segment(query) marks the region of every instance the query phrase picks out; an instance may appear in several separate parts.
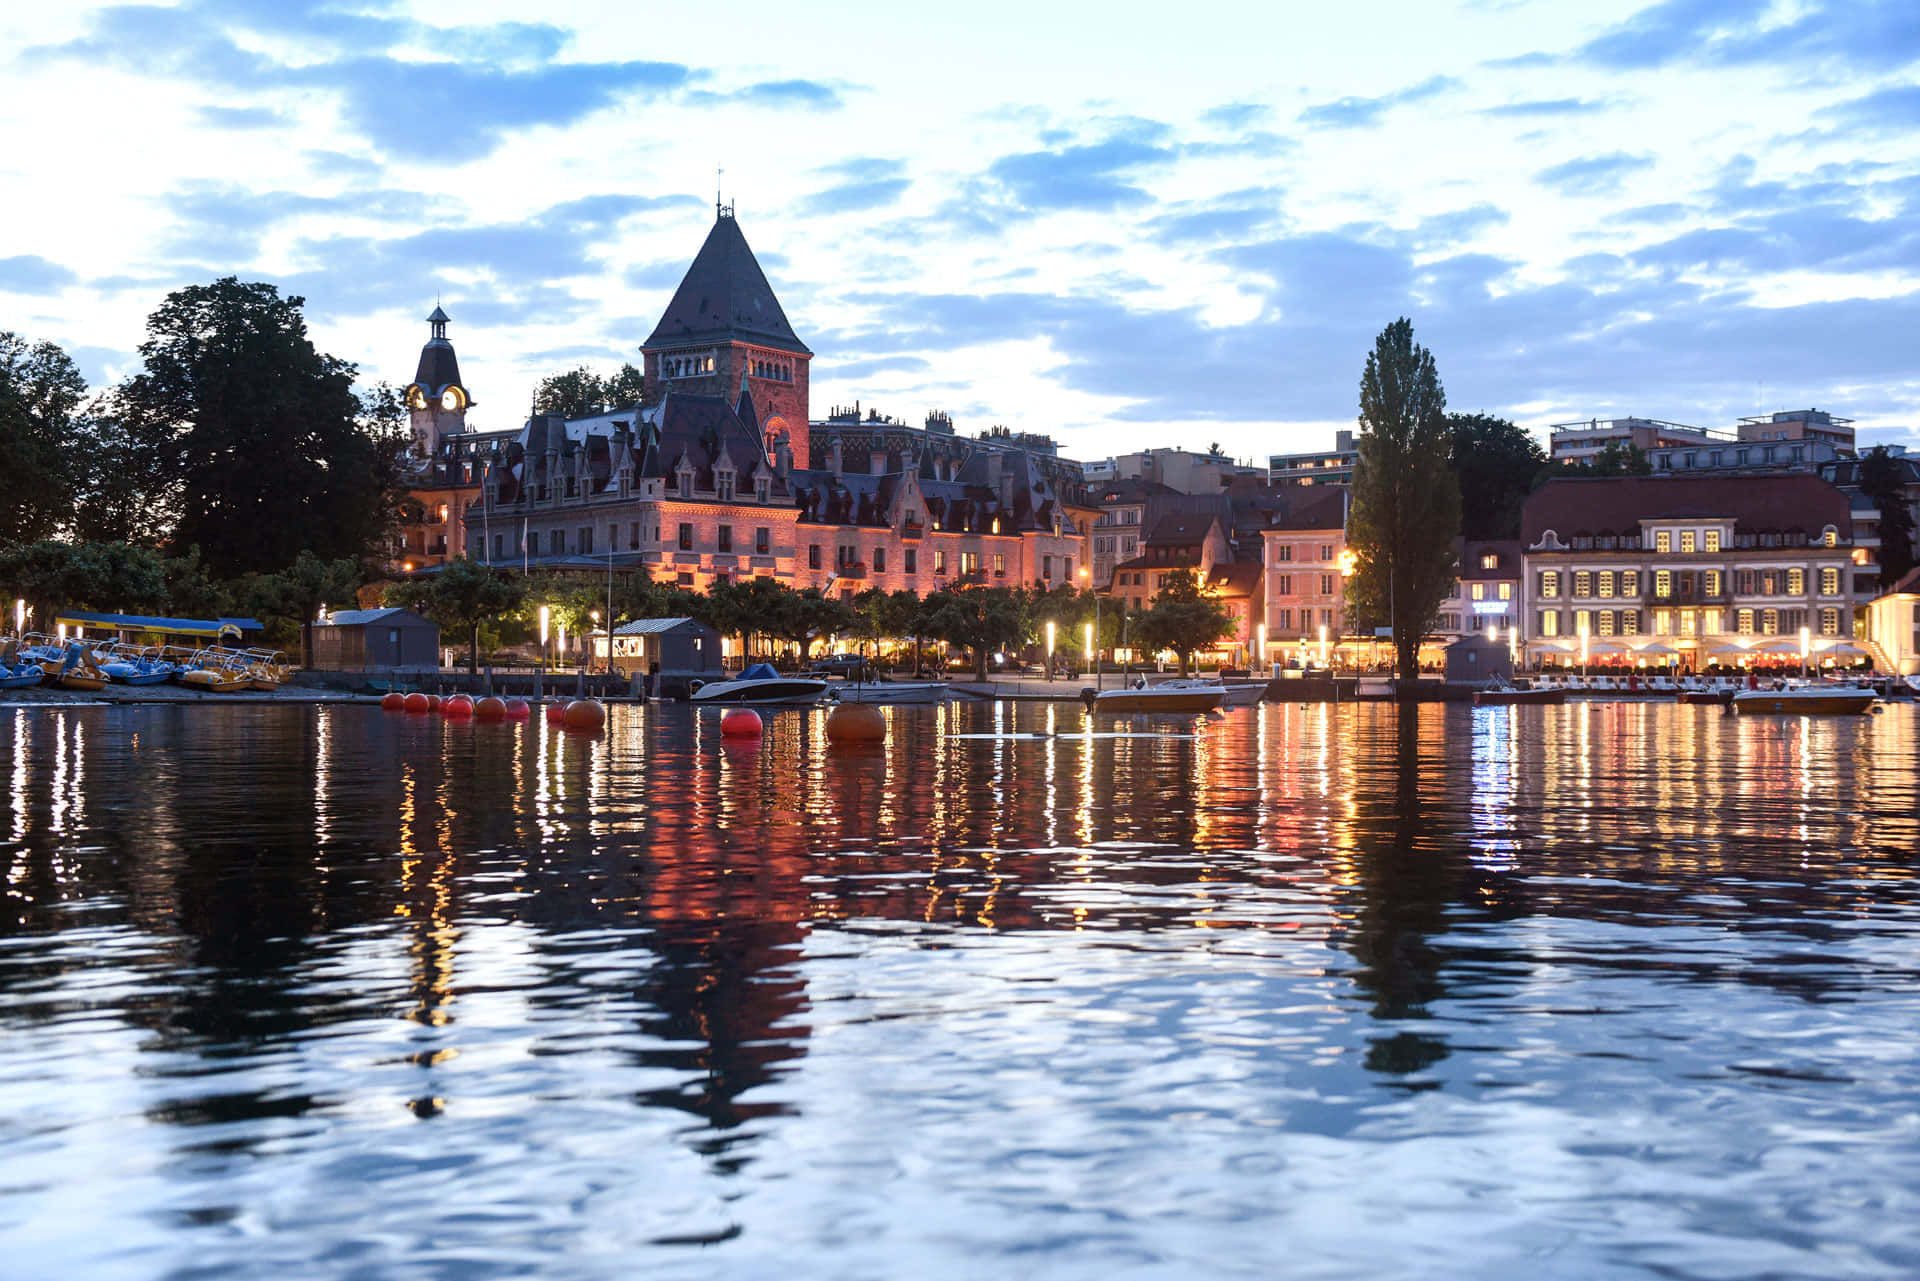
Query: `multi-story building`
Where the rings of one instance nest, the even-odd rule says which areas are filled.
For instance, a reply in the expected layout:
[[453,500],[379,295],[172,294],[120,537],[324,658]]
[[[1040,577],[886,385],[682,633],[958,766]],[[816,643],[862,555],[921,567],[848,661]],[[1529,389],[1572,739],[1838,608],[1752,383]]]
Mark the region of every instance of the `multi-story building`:
[[1887,672],[1909,676],[1920,674],[1920,567],[1907,572],[1884,593],[1869,603],[1863,612],[1862,637],[1870,646],[1877,665]]
[[[560,570],[633,571],[695,589],[758,575],[850,596],[871,587],[927,593],[956,583],[1053,586],[1074,582],[1086,553],[1086,517],[1075,464],[1059,458],[1051,440],[998,430],[963,438],[942,415],[915,429],[883,418],[838,414],[813,422],[807,405],[807,350],[794,335],[729,210],[724,210],[648,344],[642,404],[585,419],[536,416],[501,450],[464,522],[468,555],[495,563]],[[711,395],[723,369],[736,383],[732,397]]]
[[1852,453],[1856,447],[1853,420],[1815,409],[1776,412],[1768,415],[1742,417],[1738,421],[1736,436],[1740,442],[1798,442],[1822,444],[1842,453]]
[[1342,429],[1335,432],[1335,448],[1331,451],[1273,455],[1269,457],[1268,478],[1273,483],[1303,484],[1350,484],[1358,453],[1352,429]]
[[1264,619],[1270,655],[1277,662],[1300,651],[1299,647],[1325,638],[1330,645],[1342,638],[1345,621],[1345,574],[1350,567],[1345,538],[1349,491],[1343,486],[1305,489],[1271,512],[1262,534],[1264,587],[1263,594]]
[[1593,419],[1554,424],[1549,427],[1549,453],[1554,461],[1576,464],[1591,461],[1609,447],[1634,448],[1647,452],[1669,448],[1706,447],[1734,442],[1737,438],[1734,432],[1696,427],[1654,419],[1630,417],[1610,420]]
[[1101,486],[1117,481],[1132,480],[1156,482],[1176,492],[1198,495],[1216,494],[1236,477],[1258,477],[1264,474],[1260,469],[1215,451],[1202,453],[1176,448],[1155,448],[1083,463],[1083,477],[1088,485]]
[[1815,475],[1792,473],[1748,476],[1665,476],[1551,480],[1528,498],[1521,512],[1526,572],[1521,588],[1524,630],[1530,639],[1565,642],[1583,636],[1631,646],[1655,641],[1678,651],[1696,668],[1732,659],[1773,637],[1840,637],[1852,634],[1853,531],[1847,497]]
[[1088,497],[1096,512],[1090,530],[1089,560],[1094,585],[1101,587],[1113,585],[1116,565],[1138,557],[1150,517],[1160,516],[1175,492],[1157,481],[1129,479],[1091,486]]
[[1467,636],[1493,634],[1497,628],[1503,643],[1516,641],[1521,611],[1521,592],[1524,575],[1523,547],[1519,540],[1459,540],[1457,544],[1458,576],[1446,601],[1441,606],[1434,639],[1442,643]]

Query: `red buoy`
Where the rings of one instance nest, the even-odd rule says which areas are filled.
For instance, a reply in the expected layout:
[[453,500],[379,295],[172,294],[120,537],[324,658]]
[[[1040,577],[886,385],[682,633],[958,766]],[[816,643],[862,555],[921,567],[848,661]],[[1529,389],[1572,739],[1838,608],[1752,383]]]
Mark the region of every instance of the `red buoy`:
[[746,708],[732,708],[723,713],[720,722],[720,732],[724,738],[758,738],[762,736],[764,728],[763,721],[757,712]]
[[545,714],[547,720],[552,723],[559,724],[565,720],[565,712],[567,704],[563,701],[556,701],[547,704]]
[[505,701],[505,714],[508,719],[517,720],[526,720],[531,718],[531,708],[524,699],[514,698]]
[[431,713],[438,714],[443,710],[444,701],[442,697],[437,695],[428,695],[428,709]]
[[406,711],[410,713],[425,713],[431,711],[431,705],[428,695],[418,692],[408,694],[404,698],[404,706]]
[[506,716],[506,705],[500,698],[492,696],[481,697],[474,706],[474,715],[479,720],[499,720]]
[[443,714],[451,719],[464,719],[471,718],[474,714],[474,704],[470,697],[463,695],[456,695],[445,700],[441,709]]
[[600,729],[605,725],[607,718],[606,710],[602,704],[595,700],[587,699],[570,702],[564,710],[564,723],[567,728],[586,730]]
[[389,692],[382,697],[380,704],[383,710],[394,711],[404,710],[406,706],[406,696],[397,692]]

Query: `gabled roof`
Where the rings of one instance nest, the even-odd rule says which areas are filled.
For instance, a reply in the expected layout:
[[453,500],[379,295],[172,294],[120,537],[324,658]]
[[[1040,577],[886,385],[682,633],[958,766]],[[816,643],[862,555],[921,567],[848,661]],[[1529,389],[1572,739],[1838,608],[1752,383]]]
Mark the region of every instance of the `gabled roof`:
[[721,213],[653,332],[641,346],[645,350],[703,342],[745,341],[805,355],[812,353],[796,336],[731,212]]
[[1537,546],[1548,529],[1563,541],[1580,534],[1637,532],[1640,520],[1732,518],[1740,532],[1800,530],[1812,534],[1832,524],[1843,541],[1852,541],[1852,527],[1847,496],[1811,472],[1761,475],[1661,476],[1553,479],[1525,499],[1522,516],[1522,539],[1527,547]]
[[1222,562],[1216,564],[1209,573],[1208,584],[1220,591],[1223,596],[1234,597],[1253,596],[1261,586],[1265,567],[1260,562]]

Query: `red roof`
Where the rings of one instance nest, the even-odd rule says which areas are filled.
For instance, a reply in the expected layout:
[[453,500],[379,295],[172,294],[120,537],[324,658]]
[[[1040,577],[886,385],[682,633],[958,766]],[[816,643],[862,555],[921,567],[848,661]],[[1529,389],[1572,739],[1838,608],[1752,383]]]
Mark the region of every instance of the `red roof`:
[[1803,531],[1811,536],[1832,524],[1843,542],[1852,541],[1848,499],[1840,490],[1810,472],[1773,475],[1733,476],[1663,476],[1554,479],[1527,497],[1522,514],[1522,539],[1527,547],[1537,546],[1549,529],[1564,543],[1577,534],[1638,533],[1639,521],[1651,519],[1733,518],[1738,533]]

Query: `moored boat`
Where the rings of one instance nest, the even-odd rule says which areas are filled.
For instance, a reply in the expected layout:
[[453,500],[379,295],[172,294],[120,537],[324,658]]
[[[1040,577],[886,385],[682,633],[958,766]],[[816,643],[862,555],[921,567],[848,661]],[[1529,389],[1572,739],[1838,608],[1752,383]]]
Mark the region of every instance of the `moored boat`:
[[748,667],[735,678],[697,685],[690,694],[690,702],[702,703],[802,704],[816,702],[825,696],[829,684],[821,679],[781,676],[770,664],[758,663]]
[[839,701],[884,704],[930,704],[939,702],[950,693],[949,687],[939,682],[900,682],[878,681],[840,684],[830,687],[829,695]]
[[1546,705],[1564,705],[1568,699],[1565,688],[1520,688],[1503,684],[1492,684],[1475,692],[1474,703],[1479,706]]
[[1858,686],[1799,685],[1775,690],[1746,690],[1735,694],[1730,702],[1734,711],[1743,714],[1837,715],[1853,715],[1867,712],[1879,698],[1873,689]]
[[1092,706],[1095,711],[1107,713],[1169,713],[1190,714],[1203,713],[1220,707],[1225,698],[1225,687],[1209,682],[1177,680],[1156,685],[1095,692]]
[[1253,706],[1263,699],[1267,690],[1267,684],[1257,682],[1229,685],[1222,681],[1188,677],[1162,681],[1149,686],[1153,690],[1167,692],[1182,690],[1215,691],[1220,692],[1222,696],[1219,706],[1229,708]]

